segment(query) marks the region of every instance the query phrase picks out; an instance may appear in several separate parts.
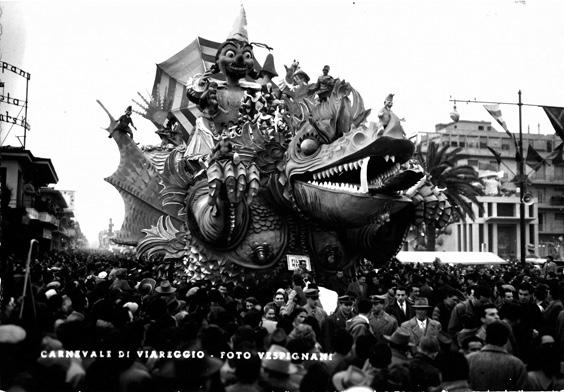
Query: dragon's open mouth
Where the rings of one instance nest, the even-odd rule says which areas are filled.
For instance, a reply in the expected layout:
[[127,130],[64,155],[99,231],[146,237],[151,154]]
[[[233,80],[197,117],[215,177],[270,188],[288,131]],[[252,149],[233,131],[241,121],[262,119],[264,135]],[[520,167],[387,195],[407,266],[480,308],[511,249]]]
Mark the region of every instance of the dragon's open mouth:
[[307,172],[296,177],[295,180],[324,189],[355,194],[373,195],[374,194],[401,195],[408,192],[413,187],[417,185],[424,175],[423,169],[416,160],[412,159],[401,162],[401,158],[391,155],[371,156],[344,163],[338,163],[330,167],[319,170],[312,173]]

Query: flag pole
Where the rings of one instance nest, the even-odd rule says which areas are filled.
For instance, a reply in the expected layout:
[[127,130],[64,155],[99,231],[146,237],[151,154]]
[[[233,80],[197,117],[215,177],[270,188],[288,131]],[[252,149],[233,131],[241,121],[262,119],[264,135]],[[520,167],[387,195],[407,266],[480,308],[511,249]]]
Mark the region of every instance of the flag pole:
[[518,100],[519,122],[519,159],[518,164],[520,184],[520,259],[522,264],[525,264],[526,260],[526,254],[525,211],[525,206],[524,197],[526,193],[526,180],[524,172],[524,159],[523,148],[522,125],[522,94],[521,90],[518,90]]

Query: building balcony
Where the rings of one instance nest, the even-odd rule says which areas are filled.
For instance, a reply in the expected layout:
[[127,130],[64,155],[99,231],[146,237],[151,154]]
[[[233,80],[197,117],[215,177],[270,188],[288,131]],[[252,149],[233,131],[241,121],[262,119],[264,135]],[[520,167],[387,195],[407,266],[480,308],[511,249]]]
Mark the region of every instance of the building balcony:
[[[519,216],[489,216],[483,218],[483,221],[489,223],[513,223],[517,224],[521,221]],[[531,222],[535,220],[537,218],[527,216],[524,218],[525,222]]]
[[52,215],[46,212],[40,212],[39,215],[39,221],[49,224],[55,227],[58,227],[59,225],[59,220]]
[[564,178],[560,176],[538,176],[532,175],[529,178],[534,187],[535,184],[542,185],[548,185],[553,184],[560,185],[564,185]]
[[550,235],[561,236],[562,234],[562,228],[554,227],[540,227],[539,225],[539,235]]
[[47,212],[39,212],[35,209],[29,207],[25,209],[26,215],[29,220],[42,222],[48,225],[52,226],[56,228],[59,227],[59,221],[56,217],[51,214]]

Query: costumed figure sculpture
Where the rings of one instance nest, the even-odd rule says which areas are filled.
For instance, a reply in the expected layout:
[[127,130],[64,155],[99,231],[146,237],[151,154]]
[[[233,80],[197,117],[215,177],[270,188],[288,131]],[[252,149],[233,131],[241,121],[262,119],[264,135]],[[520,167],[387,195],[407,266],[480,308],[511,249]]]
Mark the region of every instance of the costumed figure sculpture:
[[[399,252],[410,225],[425,220],[436,220],[438,228],[447,225],[451,218],[451,208],[444,194],[429,182],[421,165],[413,158],[414,144],[406,138],[398,117],[388,108],[378,127],[365,122],[371,110],[366,110],[360,94],[346,81],[330,77],[328,67],[314,88],[308,88],[309,78],[296,61],[287,70],[284,82],[276,86],[272,81],[276,71],[257,79],[254,56],[247,34],[243,11],[233,31],[217,52],[215,70],[192,78],[188,86],[188,98],[198,105],[203,114],[196,122],[196,128],[187,146],[180,146],[170,152],[159,175],[162,209],[176,213],[163,214],[157,223],[143,231],[147,234],[137,245],[139,255],[163,254],[167,257],[184,258],[188,278],[219,280],[265,278],[286,269],[286,254],[308,255],[315,270],[321,274],[354,267],[365,257],[377,264],[384,264]],[[247,101],[263,105],[254,116],[247,115]]]
[[378,128],[380,131],[384,130],[389,123],[391,119],[392,115],[392,113],[391,109],[393,105],[393,98],[394,94],[388,94],[384,102],[384,106],[380,111],[378,114]]
[[161,147],[171,149],[180,145],[183,143],[183,140],[179,130],[178,129],[179,127],[178,122],[173,116],[169,116],[163,125],[163,127],[160,127],[155,133],[160,137],[161,141]]
[[114,132],[119,132],[128,134],[131,139],[133,139],[133,133],[129,126],[131,125],[132,128],[137,129],[133,123],[131,117],[132,111],[132,107],[128,106],[126,109],[124,115],[120,116],[115,127],[108,136],[108,139],[112,137]]
[[316,92],[320,102],[325,101],[331,93],[335,82],[334,78],[330,74],[329,76],[330,66],[325,64],[322,71],[323,74],[318,78],[317,82],[310,91]]

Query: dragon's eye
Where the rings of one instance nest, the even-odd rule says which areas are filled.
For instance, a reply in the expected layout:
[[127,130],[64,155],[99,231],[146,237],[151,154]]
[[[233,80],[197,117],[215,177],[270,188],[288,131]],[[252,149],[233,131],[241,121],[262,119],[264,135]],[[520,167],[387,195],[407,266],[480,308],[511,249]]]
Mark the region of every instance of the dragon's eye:
[[235,56],[235,52],[233,50],[229,50],[225,52],[225,56],[230,58],[234,58]]
[[308,138],[303,140],[300,144],[300,149],[303,154],[307,156],[312,155],[319,147],[319,143],[316,139],[310,138]]
[[245,51],[243,55],[245,60],[249,60],[253,58],[253,56],[251,52],[247,51]]

